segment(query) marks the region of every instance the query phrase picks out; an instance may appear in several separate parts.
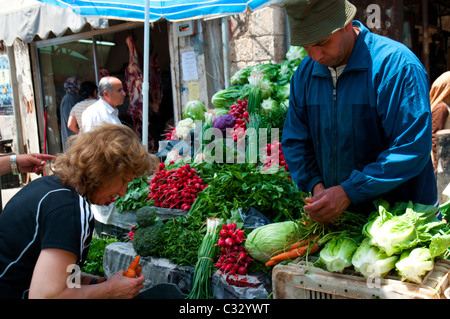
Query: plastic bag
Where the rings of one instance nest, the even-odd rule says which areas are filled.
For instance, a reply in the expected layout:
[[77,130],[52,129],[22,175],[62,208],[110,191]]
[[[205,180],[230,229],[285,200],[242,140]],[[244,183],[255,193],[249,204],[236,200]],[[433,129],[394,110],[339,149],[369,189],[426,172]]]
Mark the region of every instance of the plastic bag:
[[261,212],[259,210],[252,206],[250,206],[244,214],[241,210],[241,216],[243,223],[243,227],[248,229],[252,229],[272,223],[272,221],[268,218]]

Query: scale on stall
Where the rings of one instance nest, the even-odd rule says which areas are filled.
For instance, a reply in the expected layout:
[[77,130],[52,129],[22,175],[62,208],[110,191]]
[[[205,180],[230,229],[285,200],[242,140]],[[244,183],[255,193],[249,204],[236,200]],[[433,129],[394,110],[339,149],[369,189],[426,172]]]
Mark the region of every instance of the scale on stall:
[[196,24],[194,21],[190,20],[186,21],[178,22],[176,24],[176,29],[178,37],[189,36],[194,35],[196,26],[194,25]]

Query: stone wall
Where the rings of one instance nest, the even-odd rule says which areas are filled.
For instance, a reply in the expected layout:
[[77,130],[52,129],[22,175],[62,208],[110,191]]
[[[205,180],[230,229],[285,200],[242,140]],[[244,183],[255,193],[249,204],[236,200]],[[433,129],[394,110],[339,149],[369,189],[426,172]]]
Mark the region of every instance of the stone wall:
[[283,7],[279,4],[275,4],[255,11],[248,10],[241,14],[230,17],[230,41],[229,45],[230,51],[230,75],[232,75],[238,70],[250,65],[261,64],[270,62],[279,63],[284,60],[288,45],[287,37],[286,16]]

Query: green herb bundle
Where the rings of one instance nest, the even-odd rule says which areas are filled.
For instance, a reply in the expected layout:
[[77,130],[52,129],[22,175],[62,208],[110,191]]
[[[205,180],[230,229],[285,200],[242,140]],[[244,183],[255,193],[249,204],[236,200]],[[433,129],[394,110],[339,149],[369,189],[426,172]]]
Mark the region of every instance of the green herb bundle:
[[193,286],[187,298],[190,299],[212,299],[213,295],[211,291],[211,280],[213,269],[213,264],[218,252],[218,246],[216,245],[218,240],[218,234],[217,229],[220,223],[220,220],[216,218],[207,218],[207,231],[198,250],[198,259],[195,268],[193,279]]

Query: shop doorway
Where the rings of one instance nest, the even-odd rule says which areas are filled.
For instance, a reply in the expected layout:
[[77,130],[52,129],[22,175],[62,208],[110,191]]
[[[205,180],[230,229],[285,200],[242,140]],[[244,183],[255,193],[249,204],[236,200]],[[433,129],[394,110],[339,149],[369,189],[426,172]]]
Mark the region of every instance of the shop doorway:
[[[144,52],[144,31],[143,24],[137,24],[133,27],[116,31],[114,26],[123,23],[111,21],[111,30],[106,29],[93,35],[80,34],[43,41],[37,47],[38,66],[44,112],[45,119],[39,123],[45,123],[46,141],[46,148],[48,153],[55,154],[62,152],[60,107],[62,99],[66,93],[64,89],[64,83],[68,77],[76,77],[80,84],[84,81],[91,81],[97,83],[104,74],[115,76],[122,80],[125,89],[130,76],[126,71],[131,61],[129,45],[126,38],[131,38],[137,52],[140,68],[144,67],[141,59]],[[156,153],[158,149],[158,142],[163,138],[163,134],[169,125],[173,124],[173,107],[172,88],[170,72],[170,59],[168,37],[168,24],[165,20],[152,24],[150,35],[150,87],[149,98],[156,96],[155,92],[159,91],[161,97],[158,102],[158,107],[149,107],[149,135],[148,140],[149,152]],[[128,94],[124,104],[118,107],[122,123],[136,129],[138,134],[142,135],[142,128],[130,114],[132,104]]]

